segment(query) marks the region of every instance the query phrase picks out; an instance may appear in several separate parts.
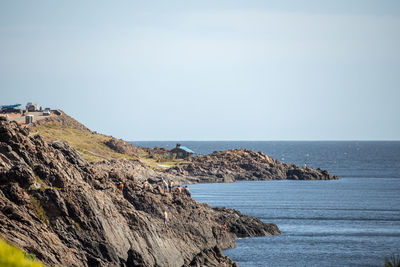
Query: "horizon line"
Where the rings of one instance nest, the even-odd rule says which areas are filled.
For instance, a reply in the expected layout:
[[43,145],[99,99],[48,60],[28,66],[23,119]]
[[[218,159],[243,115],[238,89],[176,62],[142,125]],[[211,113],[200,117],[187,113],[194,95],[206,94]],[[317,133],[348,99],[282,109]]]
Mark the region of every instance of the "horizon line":
[[127,142],[400,142],[400,139],[394,140],[396,139],[371,139],[359,140],[355,139],[341,140],[292,140],[232,140],[180,140],[176,139],[178,140],[130,140]]

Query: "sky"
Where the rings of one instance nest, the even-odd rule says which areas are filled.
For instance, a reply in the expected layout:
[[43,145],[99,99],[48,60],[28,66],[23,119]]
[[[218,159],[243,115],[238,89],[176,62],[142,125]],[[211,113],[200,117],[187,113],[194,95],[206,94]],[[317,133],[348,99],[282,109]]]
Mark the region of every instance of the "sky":
[[150,140],[394,140],[400,140],[400,1],[376,0],[297,0],[257,1],[253,0],[151,1],[65,1],[44,0],[26,1],[2,0],[0,4],[0,105],[19,103],[36,102],[41,106],[61,109],[94,131],[131,141]]

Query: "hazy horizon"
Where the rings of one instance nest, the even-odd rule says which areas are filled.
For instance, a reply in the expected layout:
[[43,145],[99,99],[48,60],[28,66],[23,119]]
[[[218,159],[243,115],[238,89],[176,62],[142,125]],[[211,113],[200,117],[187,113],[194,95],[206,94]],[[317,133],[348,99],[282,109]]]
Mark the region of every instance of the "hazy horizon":
[[132,142],[400,142],[400,140],[127,140],[125,141]]
[[133,141],[182,140],[249,140],[282,141],[400,140],[400,2],[395,0],[350,0],[326,1],[306,0],[292,1],[230,0],[193,2],[189,1],[155,1],[151,2],[127,1],[114,1],[56,2],[48,0],[32,1],[0,1],[0,105],[31,102],[36,102],[41,106],[61,109],[94,131]]

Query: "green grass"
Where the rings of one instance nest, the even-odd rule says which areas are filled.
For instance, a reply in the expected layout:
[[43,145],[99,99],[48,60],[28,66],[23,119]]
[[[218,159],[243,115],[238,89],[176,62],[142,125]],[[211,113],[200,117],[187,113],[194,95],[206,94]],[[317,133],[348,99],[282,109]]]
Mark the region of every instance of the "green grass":
[[35,182],[41,186],[38,189],[35,185],[31,185],[30,188],[30,189],[34,190],[37,189],[41,191],[45,191],[47,189],[55,189],[59,191],[63,190],[62,189],[58,187],[52,187],[48,185],[36,174],[35,175]]
[[385,257],[384,262],[384,267],[400,267],[400,254],[393,254],[389,256],[391,257]]
[[32,207],[34,211],[36,216],[44,223],[48,225],[49,225],[49,219],[39,200],[37,199],[33,196],[31,196],[32,206]]
[[43,267],[43,265],[36,261],[34,261],[35,257],[33,254],[27,253],[16,247],[11,245],[7,244],[4,240],[0,239],[0,267]]
[[42,181],[38,175],[35,175],[35,180],[41,187],[39,188],[43,191],[48,188],[50,188],[50,186],[48,186],[43,180]]
[[113,150],[104,144],[112,137],[96,133],[91,131],[74,119],[64,114],[62,115],[63,122],[57,121],[52,121],[36,126],[32,131],[32,135],[37,134],[42,135],[45,140],[51,142],[56,140],[60,140],[68,143],[72,147],[81,153],[85,159],[91,162],[101,161],[105,159],[138,159],[146,165],[156,170],[163,170],[181,164],[187,163],[189,162],[181,159],[171,159],[160,157],[157,159],[152,157],[145,151],[139,148],[137,150],[138,156],[119,153]]
[[166,161],[158,161],[155,159],[147,157],[143,157],[139,159],[145,164],[151,168],[158,170],[163,170],[182,164],[190,163],[190,162],[183,159],[178,159]]
[[81,127],[79,127],[74,123],[67,125],[63,125],[58,122],[50,122],[35,127],[33,134],[37,133],[43,136],[44,139],[51,142],[56,140],[60,140],[66,142],[82,154],[87,161],[94,162],[106,159],[118,159],[122,158],[129,159],[135,159],[136,157],[132,155],[121,154],[113,150],[103,143],[112,137],[95,133]]

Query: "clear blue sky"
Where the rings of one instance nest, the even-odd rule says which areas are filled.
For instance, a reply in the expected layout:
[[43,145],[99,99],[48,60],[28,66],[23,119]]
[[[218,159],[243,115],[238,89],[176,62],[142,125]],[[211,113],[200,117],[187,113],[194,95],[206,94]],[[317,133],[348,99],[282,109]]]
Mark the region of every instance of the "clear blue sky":
[[44,107],[60,108],[93,130],[129,140],[400,140],[400,1],[371,0],[259,1],[244,0],[160,1],[5,1],[0,1],[0,104],[37,102]]

